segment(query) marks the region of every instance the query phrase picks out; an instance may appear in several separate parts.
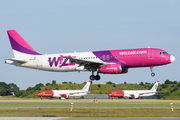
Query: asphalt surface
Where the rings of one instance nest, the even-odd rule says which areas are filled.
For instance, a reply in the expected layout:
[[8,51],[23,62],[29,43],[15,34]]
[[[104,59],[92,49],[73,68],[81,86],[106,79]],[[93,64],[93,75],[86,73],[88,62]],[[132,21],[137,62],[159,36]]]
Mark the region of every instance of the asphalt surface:
[[0,117],[0,120],[180,120],[180,118],[174,117],[126,117],[128,118],[124,117]]
[[[104,102],[100,104],[171,104],[169,103],[161,103],[163,102],[157,103],[151,102],[147,103],[147,102],[142,103],[138,102]],[[28,103],[37,104],[69,104],[72,102],[0,102],[1,103],[17,103],[30,104]],[[92,104],[92,102],[73,102],[76,104]],[[180,104],[180,103],[172,103],[175,104]]]

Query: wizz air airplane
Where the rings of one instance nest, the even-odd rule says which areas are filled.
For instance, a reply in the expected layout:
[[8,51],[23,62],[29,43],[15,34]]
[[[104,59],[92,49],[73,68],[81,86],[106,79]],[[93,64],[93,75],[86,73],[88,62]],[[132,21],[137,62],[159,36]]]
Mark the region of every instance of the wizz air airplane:
[[[161,49],[153,48],[130,49],[118,50],[95,51],[89,52],[70,53],[48,54],[43,55],[35,51],[15,30],[9,30],[7,31],[9,38],[13,50],[14,56],[14,58],[8,59],[5,60],[5,63],[17,66],[24,67],[41,70],[48,71],[60,72],[83,71],[90,71],[93,73],[90,77],[91,80],[100,80],[100,78],[99,73],[108,74],[123,74],[128,72],[128,68],[146,67],[150,67],[151,71],[151,76],[155,76],[155,73],[153,73],[153,67],[156,66],[165,65],[171,63],[175,61],[175,57],[169,54],[165,51]],[[97,75],[93,74],[97,71]]]
[[68,99],[70,97],[77,97],[86,95],[91,92],[88,92],[90,85],[91,80],[89,80],[83,88],[82,90],[47,90],[39,91],[41,92],[37,93],[37,96],[41,97],[42,100],[42,97],[51,97],[49,98],[59,97],[59,99]]
[[156,95],[156,93],[165,92],[163,91],[158,92],[156,91],[158,86],[159,81],[158,80],[150,90],[121,90],[111,91],[108,95],[108,96],[113,98],[114,97],[123,98],[121,97],[129,98],[133,98],[131,99],[142,97],[146,97]]

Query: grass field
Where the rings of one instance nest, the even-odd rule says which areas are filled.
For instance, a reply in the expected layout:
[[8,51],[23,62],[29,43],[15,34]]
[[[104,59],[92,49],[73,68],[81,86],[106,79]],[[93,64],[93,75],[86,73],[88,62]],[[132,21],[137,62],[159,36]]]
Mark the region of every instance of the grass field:
[[47,116],[66,117],[64,116],[73,117],[180,117],[180,107],[179,109],[175,109],[174,112],[170,112],[172,111],[168,108],[74,108],[73,111],[69,111],[69,108],[55,108],[51,107],[41,108],[43,107],[35,108],[27,108],[17,107],[7,108],[2,107],[0,110],[0,116],[41,116]]
[[[180,103],[180,100],[169,100],[153,99],[97,99],[103,103],[103,102],[106,103],[131,103],[131,102],[138,103]],[[75,102],[73,103],[80,102],[91,102],[95,99],[68,99],[64,100],[54,99],[41,99],[43,100],[37,99],[0,99],[0,102]]]
[[[24,100],[0,100],[0,116],[29,116],[33,117],[40,116],[44,116],[71,117],[180,117],[180,101],[178,100],[152,100],[148,99],[144,100],[140,99],[138,100],[118,99],[114,100],[108,99],[98,99],[102,102],[97,104],[93,103],[92,104],[93,99],[82,99],[54,100],[47,100],[28,99]],[[69,103],[73,102],[74,103],[74,107],[73,111],[69,111],[71,104]],[[174,103],[174,112],[171,112],[171,108],[169,103]]]

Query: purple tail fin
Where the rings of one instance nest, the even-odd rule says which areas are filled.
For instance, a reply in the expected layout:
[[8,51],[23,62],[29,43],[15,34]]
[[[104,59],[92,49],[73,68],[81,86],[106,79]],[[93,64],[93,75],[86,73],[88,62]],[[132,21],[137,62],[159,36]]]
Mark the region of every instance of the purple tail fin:
[[[42,55],[38,53],[23,39],[15,30],[7,30],[7,31],[9,38],[13,51],[16,51],[22,53],[32,55]],[[14,54],[16,58],[15,52],[14,53]]]

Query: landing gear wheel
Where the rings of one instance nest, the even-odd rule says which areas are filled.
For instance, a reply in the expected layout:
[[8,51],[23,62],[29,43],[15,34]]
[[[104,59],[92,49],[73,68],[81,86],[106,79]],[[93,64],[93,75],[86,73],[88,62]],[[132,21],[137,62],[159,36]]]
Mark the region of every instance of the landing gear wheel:
[[89,78],[91,79],[89,80],[95,80],[95,76],[93,75],[92,74]]
[[95,78],[96,80],[100,80],[100,76],[98,75],[96,75]]
[[151,75],[153,78],[155,75],[155,73],[152,72]]
[[151,72],[151,76],[154,77],[155,75],[155,73],[153,73],[153,66],[150,67]]

